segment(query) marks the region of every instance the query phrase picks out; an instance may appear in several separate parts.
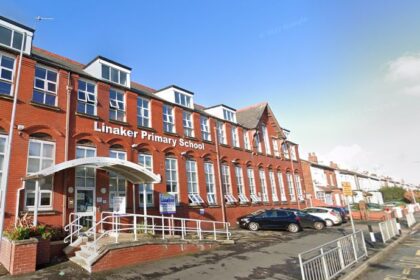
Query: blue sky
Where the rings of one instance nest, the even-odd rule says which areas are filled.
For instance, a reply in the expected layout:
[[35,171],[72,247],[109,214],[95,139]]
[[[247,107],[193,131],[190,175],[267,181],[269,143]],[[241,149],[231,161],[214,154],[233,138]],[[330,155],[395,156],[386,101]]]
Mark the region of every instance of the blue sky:
[[[84,63],[99,54],[133,67],[133,80],[157,89],[174,83],[196,93],[196,102],[208,106],[220,103],[239,108],[263,101],[269,101],[281,124],[292,131],[292,138],[301,145],[302,156],[306,158],[307,152],[315,152],[325,161],[333,160],[345,167],[364,169],[405,179],[410,182],[420,183],[420,147],[420,129],[417,123],[420,118],[420,70],[419,1],[158,1],[0,1],[0,14],[36,28],[35,45]],[[35,23],[35,16],[53,17],[54,20]]]

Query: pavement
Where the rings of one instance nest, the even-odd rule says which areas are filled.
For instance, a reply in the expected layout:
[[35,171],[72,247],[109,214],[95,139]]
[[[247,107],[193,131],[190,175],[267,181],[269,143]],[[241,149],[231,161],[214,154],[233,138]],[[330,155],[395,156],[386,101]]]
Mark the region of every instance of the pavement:
[[411,232],[409,237],[384,255],[381,259],[369,265],[369,268],[360,276],[356,280],[371,280],[376,279],[393,280],[395,279],[416,280],[420,279],[420,230],[416,230]]
[[[281,279],[286,280],[301,279],[297,256],[301,252],[351,233],[351,227],[348,223],[340,226],[336,226],[319,231],[307,229],[296,234],[280,231],[265,231],[251,232],[247,230],[233,230],[232,235],[236,243],[231,245],[224,245],[214,250],[141,264],[120,269],[98,273],[90,274],[78,266],[68,261],[41,269],[32,274],[15,277],[7,276],[0,277],[0,279],[99,279],[173,279],[194,280],[203,278],[219,280],[230,279],[242,280],[253,279]],[[356,224],[357,229],[363,229],[366,239],[368,236],[366,223]],[[368,245],[370,255],[383,247],[378,245],[372,246]]]

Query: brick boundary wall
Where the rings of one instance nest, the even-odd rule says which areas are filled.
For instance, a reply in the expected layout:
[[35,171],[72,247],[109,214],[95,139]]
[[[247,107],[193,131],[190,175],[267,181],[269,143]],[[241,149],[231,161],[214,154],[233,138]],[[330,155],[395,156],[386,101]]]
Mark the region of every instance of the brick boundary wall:
[[1,244],[0,258],[0,262],[4,265],[11,275],[23,274],[33,272],[36,270],[36,264],[37,250],[38,240],[34,239],[25,240],[19,241],[11,241],[7,238],[3,238]]
[[97,262],[92,265],[92,272],[98,272],[141,263],[182,255],[194,253],[215,248],[219,245],[211,242],[206,244],[164,244],[166,245],[158,244],[147,244],[131,247],[116,249],[112,249],[105,253]]

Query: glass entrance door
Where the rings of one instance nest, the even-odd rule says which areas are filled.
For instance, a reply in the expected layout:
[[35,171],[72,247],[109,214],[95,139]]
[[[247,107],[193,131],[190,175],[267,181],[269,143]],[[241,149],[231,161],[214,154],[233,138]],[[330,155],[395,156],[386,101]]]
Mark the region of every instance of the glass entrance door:
[[93,189],[81,188],[76,188],[75,194],[76,198],[75,197],[76,205],[76,212],[79,216],[83,216],[80,220],[80,225],[81,225],[87,229],[91,227],[92,227],[93,223],[95,219],[95,209],[94,205],[95,197],[94,191]]

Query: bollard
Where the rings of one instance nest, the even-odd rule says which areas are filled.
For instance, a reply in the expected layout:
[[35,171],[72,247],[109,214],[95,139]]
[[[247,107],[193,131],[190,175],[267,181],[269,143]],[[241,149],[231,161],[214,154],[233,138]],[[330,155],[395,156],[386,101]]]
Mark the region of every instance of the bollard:
[[371,241],[375,243],[376,241],[376,240],[373,230],[372,226],[369,224],[368,227],[371,240]]
[[400,220],[399,222],[399,218],[396,218],[396,225],[398,233],[400,236],[402,234]]

